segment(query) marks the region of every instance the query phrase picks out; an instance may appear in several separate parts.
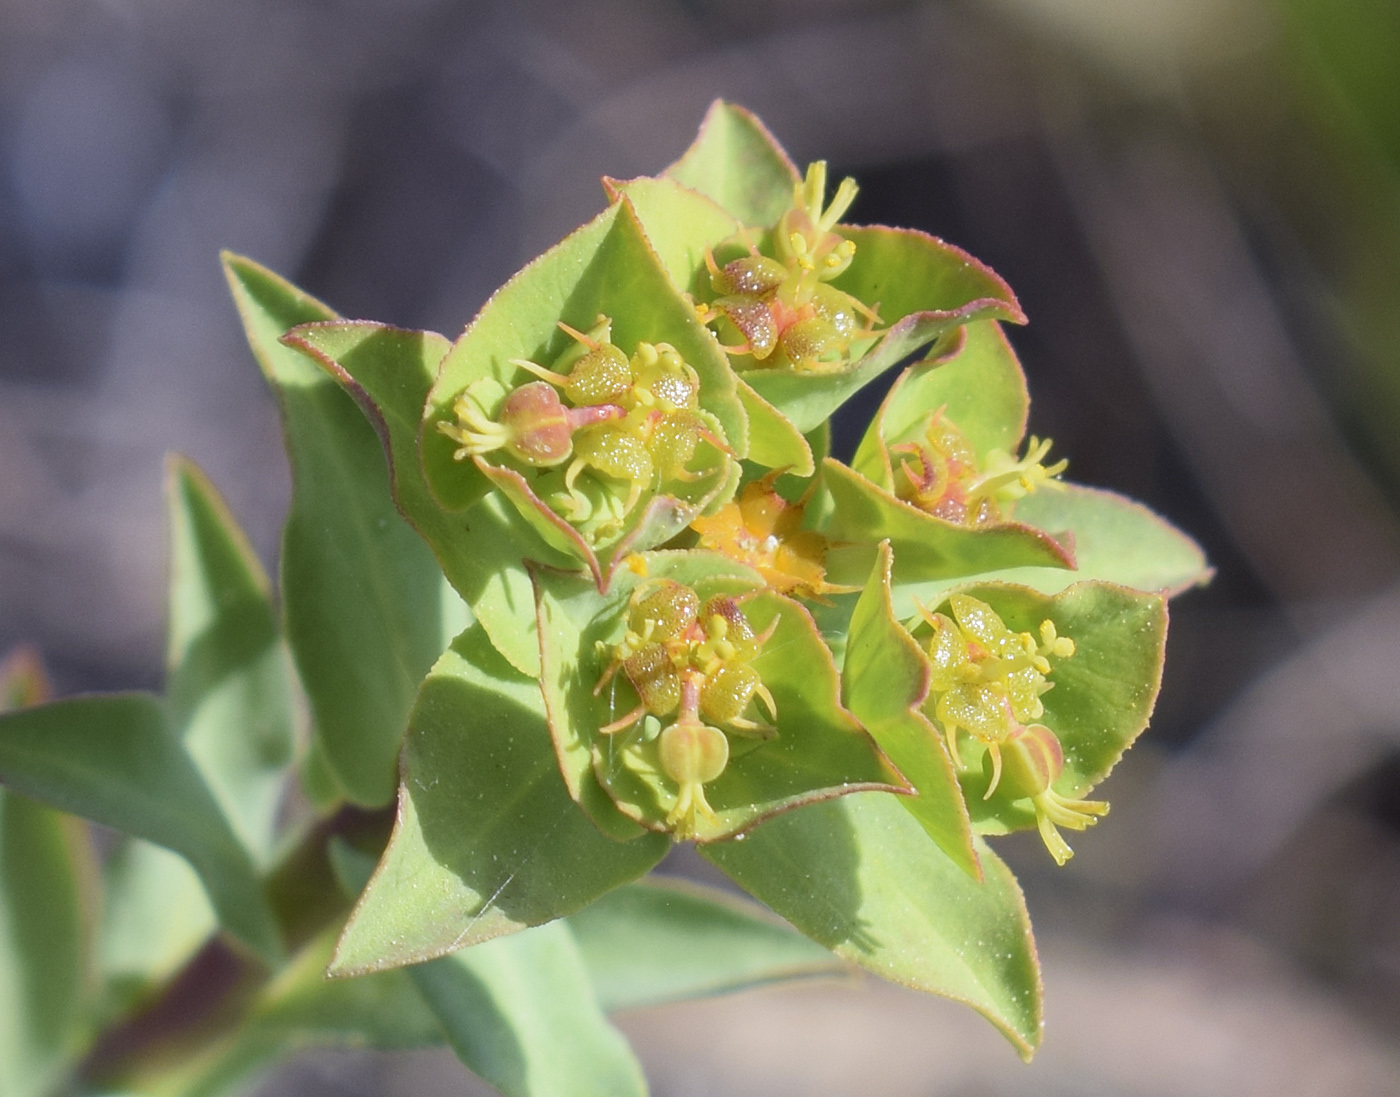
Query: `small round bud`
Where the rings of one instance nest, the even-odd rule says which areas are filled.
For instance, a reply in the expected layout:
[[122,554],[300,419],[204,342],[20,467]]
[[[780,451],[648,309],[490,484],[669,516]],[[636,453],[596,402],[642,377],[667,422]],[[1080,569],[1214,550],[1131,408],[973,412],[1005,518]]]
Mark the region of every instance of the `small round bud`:
[[813,316],[797,321],[785,328],[780,338],[781,348],[794,365],[809,368],[822,360],[843,351],[845,342],[838,330],[830,321],[819,316]]
[[1001,768],[1000,789],[1010,799],[1031,798],[1049,789],[1063,771],[1063,751],[1057,736],[1045,725],[1033,724],[1013,728],[1001,745]]
[[811,302],[815,316],[828,322],[844,342],[855,338],[861,331],[861,318],[850,295],[822,283],[813,288]]
[[698,447],[703,423],[693,411],[678,411],[661,415],[657,421],[652,434],[650,449],[654,461],[663,478],[672,479],[684,474]]
[[[757,636],[751,624],[733,597],[726,595],[717,595],[707,601],[699,614],[699,620],[704,623],[710,622],[712,618],[719,617],[724,623],[723,637],[734,644],[753,644]],[[746,653],[750,658],[757,651]]]
[[769,357],[777,347],[779,335],[778,325],[768,304],[746,298],[738,297],[722,299],[715,303],[715,308],[731,322],[745,340],[753,357],[761,361]]
[[788,270],[781,262],[761,255],[750,255],[731,261],[711,275],[711,284],[716,293],[724,295],[741,295],[761,297],[777,289],[788,276]]
[[662,731],[658,739],[659,759],[663,770],[670,779],[683,786],[704,784],[714,780],[723,773],[729,759],[729,741],[719,729],[697,722],[679,721]]
[[745,663],[722,666],[707,678],[700,691],[700,711],[707,719],[724,724],[732,723],[743,714],[761,681],[758,672]]
[[576,406],[618,403],[630,391],[633,381],[630,363],[620,349],[610,343],[603,343],[582,355],[574,364],[566,379],[565,396]]
[[644,443],[624,427],[613,423],[606,423],[579,431],[574,443],[578,457],[586,464],[612,477],[635,482],[649,482],[653,474],[653,464]]
[[571,429],[567,413],[553,387],[541,380],[520,386],[510,393],[501,407],[498,420],[508,433],[502,448],[525,464],[544,467],[556,465],[567,459],[572,450]]
[[675,712],[681,700],[682,686],[680,675],[661,643],[653,643],[643,648],[623,662],[623,671],[649,713],[662,716]]
[[640,633],[644,631],[650,621],[652,638],[660,642],[678,639],[696,622],[699,608],[699,598],[691,588],[675,581],[667,579],[655,581],[656,585],[633,604],[630,619],[631,628]]

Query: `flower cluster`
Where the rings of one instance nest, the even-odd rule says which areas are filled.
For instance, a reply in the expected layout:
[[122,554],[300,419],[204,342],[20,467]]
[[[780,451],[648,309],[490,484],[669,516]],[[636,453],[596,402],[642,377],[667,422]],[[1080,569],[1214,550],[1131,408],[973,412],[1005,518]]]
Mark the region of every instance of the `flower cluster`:
[[690,524],[700,536],[699,547],[716,551],[756,569],[772,590],[799,598],[818,599],[829,593],[853,589],[829,585],[825,579],[826,536],[803,527],[805,504],[788,501],[773,488],[780,473],[775,472],[746,484],[738,499],[727,503],[712,516],[702,516]]
[[[287,337],[328,364],[388,433],[398,500],[467,604],[483,639],[538,688],[552,747],[569,795],[602,831],[624,843],[650,831],[711,846],[752,832],[771,816],[858,791],[896,793],[932,843],[976,876],[974,836],[1038,826],[1057,861],[1070,856],[1057,828],[1084,829],[1104,805],[1070,798],[1099,782],[1146,723],[1160,668],[1161,590],[1199,578],[1197,570],[1128,576],[1097,540],[1094,574],[1071,575],[1077,530],[1144,531],[1154,520],[1122,499],[1060,483],[1067,462],[1048,459],[1049,441],[1022,437],[1028,409],[1024,375],[997,322],[1024,320],[1010,288],[965,252],[917,230],[842,224],[858,188],[845,178],[828,197],[824,162],[799,172],[751,115],[719,103],[693,147],[663,175],[608,183],[609,207],[514,276],[455,340],[353,324],[310,323]],[[830,457],[823,423],[866,382],[923,352],[895,382],[849,464]],[[1061,678],[1076,723],[1045,716],[1053,664],[1076,650],[1051,619],[1082,642],[1075,673]],[[1028,521],[1012,520],[1019,499],[1054,488]],[[1008,629],[998,611],[1045,623],[1038,636]],[[902,622],[935,590],[941,600],[911,631]],[[1133,676],[1132,703],[1100,683]],[[1163,558],[1198,560],[1172,543]],[[383,354],[405,356],[390,378]],[[1011,570],[1032,586],[998,583]],[[432,375],[425,393],[405,381]]]
[[739,244],[749,252],[719,266],[710,250],[706,254],[711,286],[718,297],[701,311],[704,319],[737,332],[741,342],[724,346],[731,355],[748,359],[740,368],[788,368],[816,373],[839,368],[848,363],[853,342],[873,335],[879,323],[878,312],[851,295],[828,284],[850,268],[857,245],[834,230],[859,191],[852,178],[843,179],[829,205],[823,207],[827,177],[825,162],[810,164],[804,180],[794,186],[794,204],[765,235],[771,239],[774,256],[763,255],[746,229],[741,231]]
[[[776,737],[777,705],[750,662],[759,654],[769,635],[756,633],[734,597],[719,594],[702,603],[695,589],[670,579],[656,579],[639,586],[629,601],[625,635],[607,651],[612,659],[594,689],[596,696],[621,672],[640,701],[622,717],[597,729],[600,735],[611,736],[639,729],[645,717],[674,718],[655,738],[661,772],[676,785],[676,801],[666,820],[678,838],[694,837],[697,814],[715,818],[702,787],[720,776],[729,762],[729,734],[762,739]],[[769,720],[756,720],[744,715],[756,696],[762,703]],[[648,764],[633,754],[630,764]]]
[[[689,482],[709,476],[723,480],[731,453],[718,422],[700,406],[700,378],[670,343],[638,342],[630,357],[610,341],[612,319],[600,315],[587,334],[559,322],[574,344],[548,368],[523,358],[511,358],[511,364],[538,378],[507,391],[491,377],[470,383],[454,402],[455,422],[439,422],[438,430],[459,444],[453,458],[461,460],[500,453],[524,466],[563,473],[541,481],[536,490],[552,509],[597,542],[615,536],[644,495],[672,482]],[[700,472],[690,468],[703,442],[721,456],[717,463]]]
[[1008,505],[1043,486],[1054,489],[1063,487],[1058,477],[1069,465],[1064,458],[1048,466],[1044,462],[1052,442],[1030,437],[1024,456],[1018,459],[1004,451],[993,451],[980,465],[974,447],[940,409],[928,414],[920,439],[889,446],[890,453],[901,457],[895,476],[895,487],[898,497],[939,518],[965,526],[978,527],[1003,521]]
[[1028,632],[1013,633],[990,605],[972,596],[955,594],[948,598],[953,617],[921,608],[921,615],[933,631],[926,650],[933,668],[927,714],[941,726],[956,767],[964,769],[959,743],[960,730],[985,747],[984,765],[990,772],[984,800],[999,792],[1010,800],[1030,800],[1042,838],[1057,863],[1064,864],[1073,853],[1058,832],[1057,825],[1081,831],[1109,810],[1107,803],[1068,798],[1052,788],[1064,770],[1063,749],[1054,731],[1038,721],[1046,714],[1041,697],[1053,687],[1051,658],[1071,658],[1077,648],[1071,638],[1059,635],[1052,620],[1042,620],[1037,637]]
[[[1015,879],[982,838],[1038,828],[1055,862],[1072,856],[1061,830],[1084,830],[1108,809],[1088,797],[1147,725],[1160,683],[1169,597],[1210,576],[1192,542],[1131,500],[1058,480],[1067,465],[1025,429],[1030,410],[1025,375],[999,324],[1026,321],[1007,283],[963,250],[915,229],[842,223],[858,191],[843,179],[828,202],[825,164],[800,171],[752,114],[717,102],[692,146],[659,175],[604,180],[608,206],[501,285],[457,338],[335,317],[306,295],[241,259],[228,267],[250,334],[274,384],[299,390],[284,402],[301,477],[287,543],[305,577],[324,560],[327,580],[289,589],[288,616],[354,639],[330,659],[310,628],[289,632],[316,716],[306,786],[327,803],[386,804],[397,773],[401,806],[392,838],[336,948],[335,975],[413,963],[570,915],[649,870],[681,840],[803,932],[880,975],[970,1002],[1030,1053],[1042,1027],[1034,944]],[[862,388],[904,365],[847,461],[830,423]],[[306,380],[287,347],[311,357],[354,401],[301,397]],[[328,458],[387,481],[412,531],[395,526],[378,478],[314,476]],[[366,455],[357,404],[386,449],[387,471]],[[410,707],[404,669],[432,664]],[[350,565],[375,598],[344,598]],[[968,963],[949,971],[947,941],[965,942]],[[269,334],[291,316],[305,320],[273,343]],[[465,626],[443,651],[446,625]]]

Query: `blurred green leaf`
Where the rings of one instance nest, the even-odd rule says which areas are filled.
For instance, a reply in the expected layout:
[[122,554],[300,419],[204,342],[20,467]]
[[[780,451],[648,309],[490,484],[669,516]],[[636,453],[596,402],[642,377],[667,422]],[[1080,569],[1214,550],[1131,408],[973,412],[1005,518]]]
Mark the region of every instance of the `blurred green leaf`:
[[1041,990],[1036,953],[1022,895],[1009,869],[980,840],[976,846],[984,877],[977,882],[933,843],[913,816],[888,795],[857,793],[774,817],[740,841],[701,846],[702,854],[807,935],[839,955],[897,983],[964,1002],[985,1015],[1029,1060],[1041,1036]]
[[105,1008],[112,1016],[123,1012],[182,968],[217,928],[217,920],[200,879],[184,858],[166,849],[138,839],[126,838],[111,852],[103,867],[103,898],[98,941],[98,964],[105,982]]
[[568,919],[601,1007],[608,1013],[726,993],[782,980],[844,973],[848,966],[829,951],[794,932],[763,909],[722,892],[683,881],[652,878],[637,884],[622,886]]
[[65,700],[0,716],[0,781],[18,792],[181,853],[196,869],[225,928],[272,963],[282,952],[278,929],[252,862],[178,737],[169,729],[161,701],[146,694],[115,694]]
[[800,181],[799,173],[785,152],[758,118],[743,108],[719,99],[712,103],[693,144],[663,174],[707,196],[743,224],[758,227],[772,226],[792,203],[794,186]]
[[414,963],[571,913],[618,885],[641,876],[663,856],[669,844],[662,836],[646,835],[628,843],[615,842],[597,830],[570,797],[564,785],[549,734],[538,684],[509,667],[478,626],[466,631],[441,658],[425,682],[413,712],[404,757],[404,778],[395,833],[339,944],[333,969],[340,976]]
[[641,1097],[647,1093],[641,1070],[623,1036],[603,1017],[589,985],[586,969],[566,923],[557,922],[482,944],[410,969],[412,979],[446,1031],[449,1041],[463,1063],[508,1097]]
[[891,553],[887,541],[880,546],[879,558],[851,616],[842,674],[843,696],[848,706],[913,786],[918,795],[899,799],[942,850],[971,875],[980,876],[967,809],[942,736],[920,709],[929,692],[930,666],[919,646],[894,617],[890,596]]
[[335,941],[334,933],[325,933],[306,946],[276,978],[263,987],[241,1018],[238,1027],[193,1060],[156,1068],[154,1075],[135,1079],[136,1087],[145,1092],[193,1097],[232,1097],[252,1091],[260,1078],[293,1053],[319,1048],[369,1048],[399,1050],[443,1045],[444,1031],[405,971],[384,972],[352,980],[327,980],[324,971]]
[[225,268],[250,344],[281,405],[294,482],[292,508],[284,531],[281,568],[286,632],[315,716],[315,728],[327,763],[349,799],[366,806],[382,806],[392,798],[396,782],[395,760],[417,685],[443,647],[441,576],[430,552],[394,510],[381,442],[354,401],[299,351],[280,344],[280,336],[296,325],[335,318],[332,311],[252,261],[225,253]]
[[79,1051],[79,1030],[86,942],[80,901],[79,870],[63,819],[57,813],[9,790],[0,789],[0,1092],[7,1097],[38,1097],[51,1091],[67,1060]]
[[444,1041],[443,1029],[422,1001],[406,972],[398,970],[374,973],[351,979],[328,979],[325,974],[335,946],[336,934],[332,932],[320,935],[263,992],[249,1019],[249,1027],[275,1033],[296,1048],[315,1046],[345,1046],[402,1049],[438,1045]]
[[321,736],[313,734],[301,759],[299,770],[301,790],[318,814],[326,814],[345,801],[345,793],[325,756]]
[[260,867],[271,862],[278,813],[294,745],[294,713],[289,669],[270,600],[270,587],[260,564],[226,506],[206,477],[189,460],[172,458],[168,476],[170,551],[167,710],[171,723],[238,836]]

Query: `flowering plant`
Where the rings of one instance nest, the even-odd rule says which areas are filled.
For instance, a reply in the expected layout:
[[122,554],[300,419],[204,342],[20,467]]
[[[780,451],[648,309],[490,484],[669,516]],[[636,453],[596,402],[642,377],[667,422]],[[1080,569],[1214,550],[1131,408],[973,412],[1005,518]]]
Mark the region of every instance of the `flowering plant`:
[[[1040,1040],[1040,982],[1021,891],[985,838],[1035,827],[1056,862],[1109,805],[1086,798],[1147,724],[1160,681],[1169,597],[1209,575],[1194,543],[1134,502],[1068,482],[1047,441],[1028,438],[1025,378],[1000,325],[1025,321],[1006,283],[964,252],[918,231],[844,224],[859,190],[846,178],[829,199],[825,164],[799,172],[752,114],[717,102],[691,148],[659,177],[605,181],[607,209],[510,279],[456,339],[343,318],[247,258],[225,256],[226,271],[253,349],[281,402],[295,488],[282,548],[280,629],[265,579],[210,485],[188,464],[174,465],[171,675],[167,695],[68,699],[0,717],[0,777],[9,788],[132,834],[106,868],[114,910],[131,921],[173,896],[207,903],[203,923],[136,943],[108,930],[99,1007],[70,1003],[68,1019],[116,1018],[163,987],[217,924],[237,943],[249,972],[228,1011],[237,1034],[213,1053],[97,1055],[78,1074],[140,1090],[220,1092],[281,1051],[304,1042],[452,1043],[467,1063],[507,1094],[640,1093],[640,1072],[600,1010],[709,992],[848,963],[976,1007],[1028,1058]],[[634,883],[685,841],[806,937],[712,895]],[[860,388],[902,366],[849,464],[830,457],[830,416]],[[35,1094],[73,1067],[70,1052],[36,1055]],[[312,806],[288,824],[277,808],[292,771]],[[306,747],[296,751],[295,681],[310,703]],[[376,812],[397,805],[387,842]]]

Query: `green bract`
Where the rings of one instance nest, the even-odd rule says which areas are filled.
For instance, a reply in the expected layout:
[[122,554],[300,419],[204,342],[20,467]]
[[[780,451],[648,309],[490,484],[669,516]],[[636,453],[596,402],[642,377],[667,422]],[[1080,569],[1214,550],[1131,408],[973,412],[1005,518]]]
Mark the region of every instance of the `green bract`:
[[[659,177],[606,181],[607,209],[515,275],[456,339],[345,319],[249,260],[226,255],[225,268],[253,349],[281,403],[295,486],[282,549],[280,620],[267,582],[212,487],[187,463],[173,466],[170,678],[166,694],[78,698],[0,715],[0,778],[11,790],[127,832],[107,867],[99,1002],[85,1016],[74,962],[12,963],[24,927],[45,922],[66,955],[85,946],[76,914],[82,850],[57,814],[4,792],[0,805],[0,939],[0,970],[31,987],[29,1025],[0,1026],[0,1083],[36,1096],[67,1076],[94,1027],[158,993],[213,932],[242,943],[235,1035],[184,1059],[132,1053],[102,1079],[108,1089],[224,1094],[294,1047],[351,1042],[398,1048],[445,1041],[503,1093],[525,1097],[645,1092],[636,1061],[602,1012],[858,964],[886,978],[972,1004],[1029,1057],[1040,1039],[1040,981],[1020,889],[985,838],[1035,826],[1057,862],[1109,806],[1086,797],[1148,723],[1161,676],[1168,597],[1210,577],[1191,540],[1134,502],[1065,481],[1066,462],[1027,430],[1026,380],[999,322],[1025,322],[1010,288],[971,256],[922,232],[844,223],[860,206],[852,179],[828,192],[825,163],[799,172],[756,118],[716,102],[691,148]],[[679,841],[696,841],[708,859],[809,938],[731,900],[637,883]],[[910,358],[848,464],[830,457],[829,416],[854,393]],[[5,672],[6,705],[32,704],[38,679],[22,668]],[[278,809],[293,775],[313,805],[281,826]],[[61,864],[49,886],[25,889],[24,866],[44,857]],[[293,665],[312,717],[298,752]]]

